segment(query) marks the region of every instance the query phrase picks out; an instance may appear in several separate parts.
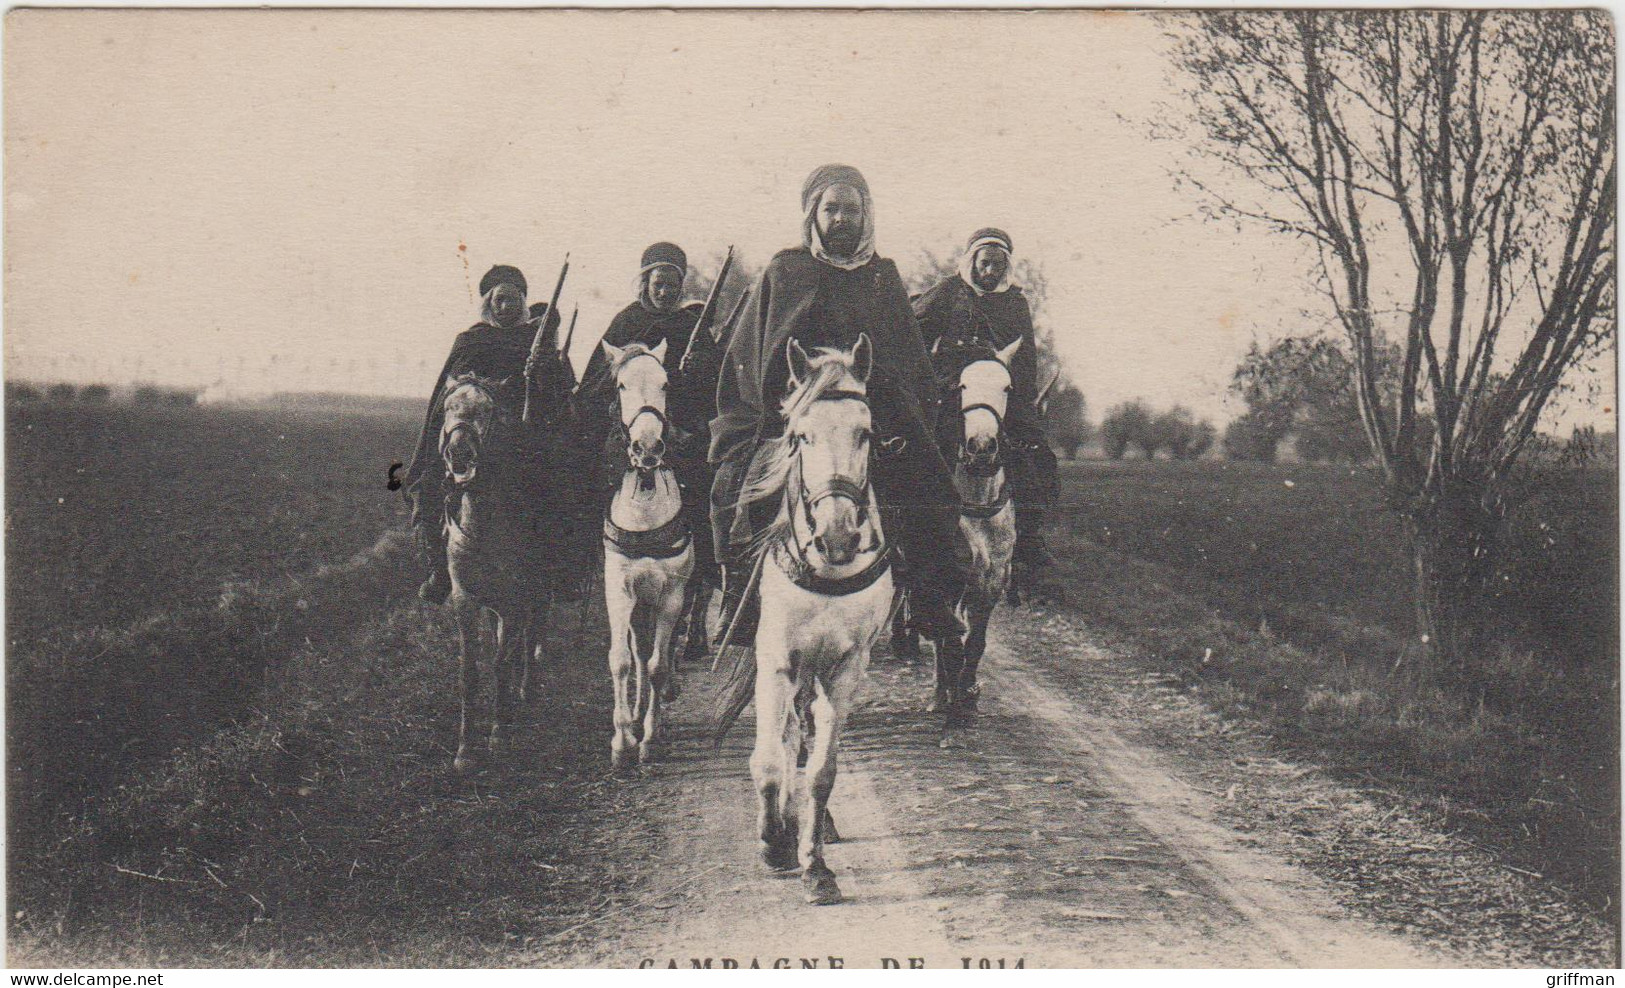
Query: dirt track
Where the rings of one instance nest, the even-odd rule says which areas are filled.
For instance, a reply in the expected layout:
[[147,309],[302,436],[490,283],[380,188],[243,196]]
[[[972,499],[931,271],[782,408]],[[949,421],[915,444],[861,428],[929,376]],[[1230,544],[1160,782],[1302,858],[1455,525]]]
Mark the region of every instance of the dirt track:
[[[1235,739],[1217,746],[1202,727],[1181,740],[1168,712],[1200,726],[1203,712],[1151,683],[1134,683],[1123,663],[1061,619],[1017,611],[997,619],[979,725],[944,739],[938,717],[922,712],[930,690],[929,665],[876,658],[843,747],[842,769],[831,804],[844,839],[829,852],[849,901],[822,910],[802,905],[800,882],[766,875],[755,858],[748,714],[720,752],[712,752],[703,731],[717,677],[691,668],[674,712],[675,738],[669,761],[616,783],[637,793],[615,803],[639,807],[636,843],[610,847],[640,871],[636,902],[604,921],[566,957],[550,950],[514,959],[519,963],[621,966],[816,966],[878,967],[888,958],[905,967],[999,966],[1354,967],[1496,966],[1534,960],[1528,951],[1468,916],[1443,917],[1458,928],[1448,937],[1413,922],[1408,903],[1366,895],[1380,886],[1330,882],[1293,862],[1295,835],[1266,821],[1294,819],[1268,808],[1257,823],[1238,812],[1238,785],[1254,800],[1301,798],[1271,788],[1301,784],[1312,769],[1236,754]],[[1462,860],[1453,884],[1506,881],[1491,863]],[[1329,796],[1323,779],[1315,807],[1341,799],[1344,815],[1357,819],[1370,807],[1356,795]],[[1352,856],[1364,850],[1347,822],[1326,822]],[[1213,777],[1216,756],[1236,782]],[[1598,940],[1593,964],[1609,949]]]

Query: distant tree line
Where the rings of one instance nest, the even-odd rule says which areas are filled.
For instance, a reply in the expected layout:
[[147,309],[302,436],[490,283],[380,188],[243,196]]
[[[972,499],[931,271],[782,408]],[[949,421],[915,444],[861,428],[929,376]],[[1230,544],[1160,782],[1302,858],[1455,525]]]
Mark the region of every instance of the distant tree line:
[[[5,400],[7,404],[24,404],[44,401],[58,403],[106,404],[114,400],[114,391],[110,386],[100,383],[91,383],[81,387],[68,382],[57,382],[41,388],[33,384],[19,381],[7,381],[4,388]],[[128,394],[128,400],[134,404],[151,406],[188,407],[196,405],[199,393],[196,389],[163,387],[152,385],[141,385]]]
[[1111,460],[1121,459],[1131,450],[1137,450],[1147,459],[1153,459],[1160,452],[1166,452],[1172,459],[1195,460],[1207,453],[1214,445],[1216,430],[1210,421],[1198,421],[1190,410],[1177,405],[1161,413],[1155,413],[1145,401],[1137,398],[1114,407],[1101,422],[1100,433],[1103,452]]

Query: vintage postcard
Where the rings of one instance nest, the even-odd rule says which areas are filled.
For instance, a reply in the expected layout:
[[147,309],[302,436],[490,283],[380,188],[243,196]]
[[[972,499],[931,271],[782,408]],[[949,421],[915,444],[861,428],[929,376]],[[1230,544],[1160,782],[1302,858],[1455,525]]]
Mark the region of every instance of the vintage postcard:
[[1578,979],[1621,960],[1615,28],[1597,10],[11,10],[4,22],[6,953],[12,968],[307,968],[1557,968]]

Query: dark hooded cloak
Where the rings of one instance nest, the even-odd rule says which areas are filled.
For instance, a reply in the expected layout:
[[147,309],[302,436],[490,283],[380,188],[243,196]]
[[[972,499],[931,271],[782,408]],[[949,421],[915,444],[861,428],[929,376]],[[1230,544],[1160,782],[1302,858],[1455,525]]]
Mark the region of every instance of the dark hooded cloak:
[[1019,287],[978,295],[958,274],[943,280],[913,302],[923,346],[929,351],[940,341],[942,345],[980,343],[999,350],[1019,338],[1024,341],[1011,362],[1012,387],[1005,424],[1012,438],[1031,443],[1042,439],[1042,422],[1037,405],[1037,357],[1035,333],[1029,305]]
[[733,504],[759,442],[783,431],[779,407],[789,381],[786,342],[793,337],[809,350],[815,347],[851,348],[862,332],[869,336],[873,349],[873,369],[867,386],[876,436],[881,441],[904,439],[895,455],[878,463],[875,480],[881,503],[890,507],[939,507],[958,504],[950,475],[933,440],[937,398],[930,358],[922,345],[901,279],[893,261],[877,257],[848,271],[817,260],[805,246],[779,252],[764,272],[730,341],[717,388],[717,415],[711,422],[711,461],[719,470],[712,503],[719,536],[736,525]]

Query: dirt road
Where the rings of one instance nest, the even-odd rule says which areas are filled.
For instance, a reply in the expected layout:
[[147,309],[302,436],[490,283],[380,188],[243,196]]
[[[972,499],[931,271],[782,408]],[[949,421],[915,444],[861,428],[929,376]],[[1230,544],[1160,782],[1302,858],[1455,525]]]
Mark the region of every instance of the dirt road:
[[[939,718],[922,711],[930,690],[930,665],[877,657],[852,721],[832,806],[844,839],[828,855],[849,901],[826,909],[802,905],[800,882],[768,876],[757,863],[747,759],[752,724],[747,714],[720,752],[703,736],[717,677],[690,668],[674,716],[676,738],[668,761],[616,783],[637,795],[614,802],[636,807],[638,848],[620,848],[642,871],[634,904],[595,925],[594,946],[567,959],[543,952],[520,962],[637,966],[950,967],[1163,966],[1454,967],[1528,961],[1527,948],[1436,901],[1421,906],[1459,929],[1449,936],[1413,922],[1414,904],[1384,893],[1381,883],[1332,881],[1294,846],[1304,836],[1282,801],[1339,811],[1322,829],[1355,857],[1394,840],[1418,841],[1414,824],[1391,812],[1378,828],[1353,826],[1374,807],[1357,793],[1341,793],[1310,769],[1270,759],[1249,739],[1214,725],[1199,707],[1140,677],[1064,619],[1020,611],[997,619],[982,712],[975,728],[943,736]],[[1489,863],[1455,857],[1450,887],[1508,880]]]

